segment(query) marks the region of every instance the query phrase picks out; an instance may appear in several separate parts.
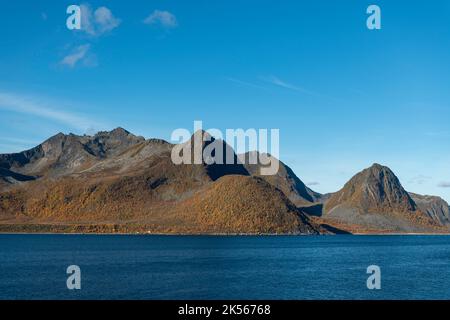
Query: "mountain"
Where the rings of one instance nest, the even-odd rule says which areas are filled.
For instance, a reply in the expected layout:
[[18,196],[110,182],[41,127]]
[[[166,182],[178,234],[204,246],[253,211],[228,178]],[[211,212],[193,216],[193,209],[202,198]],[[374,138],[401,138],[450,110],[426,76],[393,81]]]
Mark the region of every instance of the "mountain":
[[[214,138],[204,131],[196,131],[188,141],[175,145],[160,139],[146,139],[134,135],[122,128],[104,131],[91,136],[59,133],[32,149],[17,153],[0,155],[0,232],[116,232],[208,234],[224,233],[273,234],[292,234],[416,232],[450,232],[450,212],[448,204],[439,197],[425,196],[407,192],[393,172],[387,167],[377,164],[357,174],[337,193],[322,195],[308,188],[286,164],[267,154],[249,153],[237,156],[232,148],[222,140]],[[275,175],[262,175],[262,169],[268,169],[260,162],[250,163],[256,157],[264,156],[279,168]]]
[[35,179],[35,177],[31,176],[23,175],[4,168],[0,168],[0,180],[2,183],[9,184],[14,184],[22,182],[30,181]]
[[435,196],[431,196],[425,195],[425,196],[413,193],[409,193],[411,197],[421,211],[426,213],[430,218],[440,224],[445,225],[450,225],[450,209],[449,205],[446,201],[439,197]]
[[[196,132],[189,141],[180,145],[173,145],[162,140],[154,139],[147,140],[134,136],[121,128],[108,132],[101,132],[94,136],[56,135],[34,149],[21,153],[1,156],[2,169],[33,175],[34,179],[0,188],[0,231],[106,232],[194,233],[267,233],[312,234],[322,232],[319,225],[315,224],[280,191],[260,178],[251,177],[243,165],[238,163],[236,153],[222,140],[216,140],[202,132]],[[235,160],[234,164],[219,164],[202,161],[196,164],[174,164],[171,151],[176,147],[183,152],[194,151],[194,147],[202,154],[206,151],[214,151],[210,154],[218,159],[226,156],[226,151]],[[192,142],[200,138],[200,144],[196,148]]]
[[233,149],[224,141],[213,137],[205,131],[199,130],[193,134],[190,140],[176,147],[182,157],[185,151],[191,153],[185,156],[185,160],[188,160],[192,164],[199,162],[205,169],[208,175],[212,180],[216,180],[225,175],[233,174],[242,175],[250,175],[246,169],[240,162]]
[[326,207],[331,209],[337,206],[341,206],[345,205],[354,208],[356,208],[363,212],[379,212],[387,209],[399,212],[411,212],[416,209],[416,205],[408,193],[403,188],[399,180],[389,168],[378,164],[374,164],[369,168],[355,175],[350,181],[346,183],[343,189],[333,195],[327,202]]
[[197,217],[199,225],[203,225],[206,231],[211,230],[217,233],[258,233],[309,234],[319,234],[320,227],[316,225],[302,212],[291,203],[282,192],[276,189],[261,178],[237,175],[228,175],[214,182],[206,191],[198,193],[180,206],[179,210],[194,213]]
[[9,171],[11,175],[41,176],[63,176],[80,170],[84,167],[87,168],[97,161],[116,155],[134,145],[144,141],[144,138],[135,136],[120,127],[109,132],[100,132],[93,136],[79,136],[72,134],[67,135],[60,133],[50,138],[36,147],[20,153],[0,155],[0,168]]
[[339,191],[331,195],[329,199],[325,202],[323,218],[330,223],[336,223],[342,227],[342,223],[348,225],[348,229],[359,231],[373,230],[379,232],[424,232],[442,229],[442,223],[429,215],[423,209],[429,206],[424,203],[419,205],[415,202],[409,193],[404,189],[399,180],[389,168],[375,163],[370,167],[357,174]]
[[259,176],[273,186],[279,189],[298,207],[308,207],[322,200],[322,195],[310,189],[297,177],[290,167],[289,167],[281,161],[270,155],[262,154],[272,161],[279,161],[279,169],[276,175],[261,175],[261,168],[265,166],[259,161],[255,164],[251,164],[250,160],[252,156],[256,159],[260,159],[261,154],[255,150],[238,156],[249,173],[254,176]]

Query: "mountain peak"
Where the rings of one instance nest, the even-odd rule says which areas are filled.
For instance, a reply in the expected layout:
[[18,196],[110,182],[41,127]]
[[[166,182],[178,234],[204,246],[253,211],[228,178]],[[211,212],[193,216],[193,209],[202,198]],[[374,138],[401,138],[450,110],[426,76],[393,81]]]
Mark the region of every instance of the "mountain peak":
[[398,185],[400,183],[398,179],[394,173],[389,167],[376,163],[375,162],[372,166],[366,169],[358,174],[365,178],[364,179],[368,180],[373,183],[377,182],[379,183],[383,182],[380,180],[390,180],[394,183]]
[[380,170],[385,169],[389,169],[389,168],[378,163],[373,163],[371,167],[368,169]]
[[100,131],[95,134],[94,137],[119,137],[134,136],[133,134],[121,127],[118,127],[110,131]]
[[200,130],[195,131],[190,140],[193,141],[195,140],[193,139],[201,139],[202,143],[206,141],[211,141],[211,142],[215,140],[215,138],[206,131],[202,129],[198,129]]
[[131,133],[125,129],[121,127],[118,127],[116,128],[111,131],[110,130],[110,134],[123,135],[127,135]]
[[395,175],[392,170],[388,167],[378,163],[374,163],[374,164],[365,170],[371,171],[369,172],[374,172],[378,173],[379,172],[383,172],[389,174]]
[[229,175],[233,174],[238,175],[250,175],[245,168],[240,162],[232,147],[223,140],[221,139],[216,139],[205,130],[197,130],[188,141],[176,147],[180,152],[180,155],[185,152],[189,152],[188,158],[192,164],[205,165],[208,176],[214,181],[225,175]]
[[356,174],[350,181],[345,184],[344,188],[332,196],[327,204],[327,208],[332,208],[336,205],[344,205],[350,207],[355,207],[364,212],[375,212],[379,213],[386,212],[407,212],[416,210],[416,205],[409,195],[405,190],[397,177],[391,169],[385,166],[379,164],[375,164],[370,167]]
[[50,142],[59,141],[65,138],[67,136],[64,133],[60,132],[52,136],[43,142],[43,143]]

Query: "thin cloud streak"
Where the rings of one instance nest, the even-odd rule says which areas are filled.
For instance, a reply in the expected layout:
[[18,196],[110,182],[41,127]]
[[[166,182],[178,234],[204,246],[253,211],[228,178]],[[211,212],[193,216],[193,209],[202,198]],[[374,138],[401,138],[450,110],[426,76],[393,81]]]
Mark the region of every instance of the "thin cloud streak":
[[266,87],[255,84],[230,77],[225,77],[225,79],[231,82],[233,82],[240,85],[253,88],[267,90],[267,88]]
[[277,77],[272,75],[273,76],[262,77],[261,79],[266,82],[276,86],[294,91],[310,95],[316,96],[320,96],[320,95],[314,92],[310,91],[306,89],[286,82]]
[[104,127],[103,125],[91,120],[88,118],[64,111],[59,111],[54,108],[48,107],[46,103],[44,103],[12,94],[0,92],[0,110],[6,110],[35,116],[59,122],[84,132],[90,128],[95,127]]

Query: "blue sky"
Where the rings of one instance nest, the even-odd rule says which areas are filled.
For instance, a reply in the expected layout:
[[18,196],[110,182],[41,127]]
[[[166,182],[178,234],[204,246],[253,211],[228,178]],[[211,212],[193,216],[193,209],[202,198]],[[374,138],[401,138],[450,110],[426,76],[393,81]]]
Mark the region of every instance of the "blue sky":
[[[319,192],[335,192],[355,173],[375,162],[387,165],[398,175],[407,191],[439,195],[450,201],[450,89],[450,4],[447,0],[424,1],[255,1],[132,1],[96,1],[82,2],[90,16],[81,32],[66,29],[66,7],[74,2],[58,1],[19,1],[3,2],[0,17],[0,152],[14,152],[29,148],[58,132],[88,133],[121,126],[138,135],[168,139],[175,128],[192,128],[194,120],[202,120],[205,128],[280,128],[280,159],[291,166],[301,179]],[[366,28],[366,8],[371,4],[380,5],[382,14],[382,30],[371,31]]]

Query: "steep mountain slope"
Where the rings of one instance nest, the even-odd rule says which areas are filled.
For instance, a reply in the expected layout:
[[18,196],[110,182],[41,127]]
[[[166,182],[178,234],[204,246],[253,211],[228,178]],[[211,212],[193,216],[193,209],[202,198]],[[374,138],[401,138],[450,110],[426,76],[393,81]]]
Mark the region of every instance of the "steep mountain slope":
[[333,195],[328,201],[326,207],[330,209],[336,206],[346,205],[350,207],[359,209],[363,212],[378,212],[387,210],[394,210],[398,212],[410,212],[416,210],[416,205],[407,192],[403,188],[400,182],[393,172],[389,168],[375,164],[369,168],[364,170],[356,175],[338,192]]
[[218,233],[251,233],[318,234],[319,227],[313,224],[307,216],[300,211],[288,200],[284,194],[260,178],[236,175],[227,175],[216,181],[206,190],[197,194],[180,205],[178,210],[194,214],[203,231],[208,232],[212,231]]
[[6,184],[16,184],[22,182],[31,181],[36,179],[35,177],[31,176],[23,175],[4,168],[0,168],[0,181]]
[[[36,180],[0,192],[0,230],[20,230],[96,232],[126,232],[199,233],[316,233],[320,230],[279,191],[261,179],[250,177],[246,169],[240,164],[220,164],[201,162],[197,164],[174,164],[172,160],[172,145],[162,140],[144,140],[131,138],[126,149],[107,142],[113,140],[107,135],[117,135],[113,133],[99,133],[94,137],[60,136],[40,146],[41,153],[39,157],[34,156],[24,165],[15,164],[9,166],[18,169],[37,167],[42,175]],[[202,154],[213,143],[217,150],[221,150],[224,157],[227,151],[237,163],[237,157],[232,149],[222,141],[208,138],[199,147]],[[188,142],[180,147],[194,148]],[[47,166],[38,165],[43,158]],[[221,156],[220,152],[216,155],[213,151],[212,156]],[[198,136],[193,135],[191,142]]]
[[93,136],[78,136],[73,134],[65,135],[60,133],[50,138],[36,147],[20,153],[0,155],[0,168],[7,170],[13,174],[32,176],[38,176],[55,177],[62,176],[76,172],[88,167],[96,162],[111,156],[114,156],[134,145],[144,141],[144,138],[135,136],[120,127],[109,132],[100,132]]
[[213,137],[208,133],[202,130],[199,130],[193,134],[190,140],[182,144],[175,146],[173,154],[180,155],[180,158],[183,158],[184,163],[196,164],[201,164],[213,181],[223,176],[231,174],[244,175],[250,175],[246,169],[240,162],[233,149],[224,141]]
[[416,204],[419,210],[425,213],[434,221],[443,225],[450,225],[450,209],[448,203],[441,198],[436,196],[426,196],[428,195],[423,196],[415,193],[410,193],[410,195]]
[[322,195],[310,189],[299,179],[291,169],[281,161],[269,155],[265,155],[272,161],[279,161],[279,169],[276,175],[261,175],[261,168],[265,166],[259,161],[255,164],[250,163],[250,158],[260,159],[260,153],[253,151],[238,156],[249,173],[254,176],[258,176],[265,180],[273,186],[280,190],[298,207],[310,206],[313,204],[321,201]]
[[437,197],[423,196],[406,192],[398,179],[390,169],[377,164],[357,174],[338,193],[321,195],[311,190],[281,161],[278,172],[272,176],[260,175],[263,165],[250,163],[251,152],[237,157],[232,148],[221,140],[216,140],[203,131],[198,131],[186,143],[174,145],[162,140],[138,138],[122,128],[107,132],[100,132],[93,136],[83,136],[58,134],[36,147],[20,153],[0,155],[0,231],[104,232],[195,233],[275,233],[304,234],[352,232],[448,232],[450,228],[449,204]]
[[423,232],[440,228],[441,224],[429,217],[429,215],[421,211],[408,192],[405,191],[399,180],[389,168],[375,164],[369,168],[364,170],[356,175],[339,191],[331,196],[325,204],[323,217],[328,220],[351,225],[353,229],[371,229],[380,231],[417,232]]

